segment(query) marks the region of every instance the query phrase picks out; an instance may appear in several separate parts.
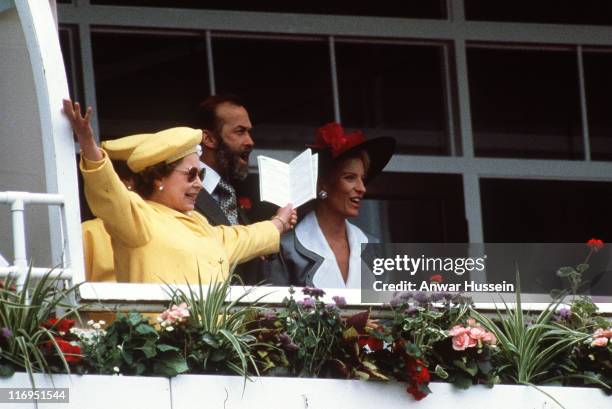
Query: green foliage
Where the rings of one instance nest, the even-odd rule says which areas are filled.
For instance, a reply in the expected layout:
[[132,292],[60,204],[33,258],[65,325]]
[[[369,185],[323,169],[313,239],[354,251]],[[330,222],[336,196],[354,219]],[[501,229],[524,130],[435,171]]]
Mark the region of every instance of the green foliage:
[[130,375],[154,375],[171,377],[188,370],[186,363],[178,348],[161,342],[157,330],[140,314],[131,311],[128,315],[119,314],[117,318],[107,329],[105,333],[99,333],[88,341],[83,343],[85,354],[85,371],[104,374],[111,374],[120,373]]
[[183,325],[174,326],[171,331],[162,331],[162,338],[166,343],[178,346],[182,352],[191,373],[234,373],[247,377],[251,369],[258,374],[257,355],[252,354],[252,348],[257,346],[256,330],[248,329],[248,325],[252,322],[257,309],[254,305],[259,301],[252,302],[250,307],[238,307],[253,290],[247,290],[231,302],[225,303],[229,294],[231,277],[229,279],[210,283],[207,288],[205,294],[201,284],[195,288],[187,284],[187,292],[180,289],[170,289],[172,303],[176,305],[186,303],[190,315]]
[[67,302],[78,287],[64,288],[64,281],[51,276],[53,269],[42,277],[35,279],[31,277],[29,270],[22,285],[18,287],[16,277],[9,276],[0,286],[0,329],[11,336],[0,336],[0,376],[10,376],[16,370],[26,370],[30,376],[30,381],[34,384],[32,373],[37,372],[49,373],[58,370],[49,364],[49,355],[43,352],[42,347],[46,346],[55,353],[60,362],[62,369],[69,373],[70,368],[55,338],[55,331],[42,327],[41,323],[46,322],[60,311],[64,311],[60,319],[78,313],[77,308]]

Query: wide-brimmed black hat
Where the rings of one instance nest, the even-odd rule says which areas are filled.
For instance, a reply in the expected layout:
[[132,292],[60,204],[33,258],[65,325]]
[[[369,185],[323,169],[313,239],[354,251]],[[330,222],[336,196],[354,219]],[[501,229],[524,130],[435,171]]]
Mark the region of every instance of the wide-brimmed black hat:
[[309,146],[314,152],[319,154],[319,175],[325,175],[331,169],[333,165],[360,151],[365,151],[368,155],[370,161],[366,181],[369,181],[383,170],[391,158],[395,150],[396,142],[394,138],[385,136],[366,140],[363,132],[357,131],[350,133],[345,133],[341,125],[337,123],[333,122],[325,125],[317,130],[315,144]]

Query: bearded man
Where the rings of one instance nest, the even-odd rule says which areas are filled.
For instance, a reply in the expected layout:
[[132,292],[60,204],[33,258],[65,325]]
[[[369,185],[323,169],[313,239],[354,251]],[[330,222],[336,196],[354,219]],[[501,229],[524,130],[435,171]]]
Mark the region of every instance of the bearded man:
[[[206,170],[203,182],[203,188],[196,199],[195,209],[205,216],[212,225],[221,225],[250,224],[242,208],[238,206],[235,184],[244,180],[248,174],[248,164],[249,156],[254,146],[254,142],[251,136],[252,125],[247,111],[243,104],[237,96],[227,94],[211,96],[200,104],[197,112],[195,126],[203,130],[201,163]],[[259,273],[258,259],[238,267],[236,271],[246,284],[254,284],[258,281]]]

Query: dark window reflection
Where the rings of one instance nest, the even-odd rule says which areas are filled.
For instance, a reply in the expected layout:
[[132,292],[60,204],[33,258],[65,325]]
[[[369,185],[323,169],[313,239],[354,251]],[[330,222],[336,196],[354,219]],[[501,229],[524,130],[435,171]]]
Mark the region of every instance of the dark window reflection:
[[549,158],[582,159],[583,155],[577,63],[575,52],[477,48],[467,48],[471,110],[476,154],[482,156],[530,158]]
[[375,200],[379,200],[384,211],[378,222],[383,224],[386,234],[382,238],[389,242],[400,243],[460,243],[469,241],[466,222],[462,179],[461,175],[443,174],[397,173],[385,172],[376,178],[368,185],[366,197]]
[[184,8],[271,12],[319,14],[364,16],[379,16],[417,18],[442,19],[446,18],[446,0],[405,0],[400,2],[392,1],[366,2],[301,2],[281,0],[264,1],[242,0],[209,0],[205,1],[199,0],[92,0],[90,4],[107,5]]
[[303,148],[305,144],[314,142],[314,132],[319,126],[333,120],[333,103],[328,44],[324,39],[309,41],[294,41],[234,38],[213,38],[213,48],[217,94],[230,92],[239,95],[245,101],[255,128],[254,133],[258,147],[284,148]]
[[92,32],[92,44],[98,107],[98,115],[102,140],[134,133],[150,132],[187,123],[197,103],[209,95],[207,64],[204,38],[197,36],[174,36],[124,34]]
[[491,21],[541,23],[572,24],[612,25],[612,3],[608,0],[540,0],[536,1],[530,0],[516,0],[503,2],[487,0],[465,0],[465,19],[472,20]]
[[342,121],[345,126],[364,129],[369,136],[384,135],[394,136],[398,140],[400,151],[412,153],[435,154],[448,154],[448,135],[444,92],[443,55],[441,46],[371,44],[342,43],[336,44],[338,78]]
[[583,243],[593,236],[608,242],[612,239],[612,214],[609,210],[609,200],[612,195],[612,184],[603,182],[561,181],[527,180],[481,179],[480,183],[484,233],[485,242],[514,242]]
[[589,130],[592,158],[598,160],[612,160],[612,53],[608,52],[584,52],[583,57],[586,94]]

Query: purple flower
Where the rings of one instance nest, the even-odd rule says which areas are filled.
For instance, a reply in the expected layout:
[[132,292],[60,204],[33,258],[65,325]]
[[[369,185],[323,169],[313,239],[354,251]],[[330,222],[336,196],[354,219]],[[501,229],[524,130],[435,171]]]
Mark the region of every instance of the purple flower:
[[411,305],[405,310],[405,314],[412,314],[417,312],[418,310],[415,306]]
[[337,306],[342,307],[340,306],[345,306],[347,303],[345,298],[341,296],[333,296],[332,299]]
[[284,332],[279,335],[279,339],[281,343],[281,346],[288,350],[293,351],[299,349],[298,345],[294,343],[290,336],[285,332]]
[[308,295],[316,298],[320,297],[324,297],[325,293],[322,289],[309,287],[303,287],[302,291],[304,295]]
[[422,304],[426,304],[429,300],[429,299],[428,295],[424,292],[415,292],[413,295],[414,300],[419,303]]
[[0,335],[5,338],[9,338],[13,336],[12,332],[9,328],[5,327],[4,327],[0,329]]
[[437,302],[445,298],[444,294],[439,292],[435,292],[431,294],[431,301],[433,302]]
[[297,304],[301,306],[306,309],[315,308],[315,300],[312,298],[309,297],[297,302]]
[[267,310],[263,315],[264,319],[272,321],[276,320],[277,318],[276,312],[271,310]]
[[560,317],[561,318],[568,319],[570,318],[572,314],[571,309],[567,308],[560,308],[557,312],[557,313]]

